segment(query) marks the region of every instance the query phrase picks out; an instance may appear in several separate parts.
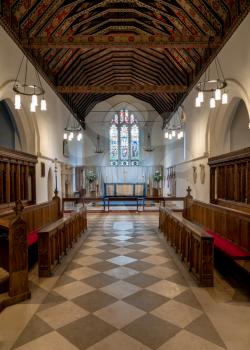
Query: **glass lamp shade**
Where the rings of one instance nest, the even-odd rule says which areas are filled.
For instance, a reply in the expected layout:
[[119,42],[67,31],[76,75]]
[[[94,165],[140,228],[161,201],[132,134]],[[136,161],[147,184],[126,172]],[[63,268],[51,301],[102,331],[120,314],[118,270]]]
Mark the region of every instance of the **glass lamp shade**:
[[68,134],[65,132],[63,136],[63,139],[66,140],[68,139]]
[[202,103],[204,102],[204,93],[201,91],[200,90],[198,94],[198,98],[201,104]]
[[32,95],[32,103],[35,107],[38,106],[38,100],[37,95],[33,94],[35,95]]
[[215,91],[215,99],[216,101],[221,100],[221,89],[218,89],[218,87]]
[[41,110],[42,111],[47,111],[47,104],[45,99],[43,98],[41,101],[41,106],[40,104]]
[[168,139],[169,137],[169,132],[167,130],[164,135],[165,139]]
[[82,138],[82,133],[80,133],[82,132],[78,133],[77,137],[77,141],[80,141]]
[[200,97],[196,97],[195,103],[195,107],[197,107],[197,108],[201,107],[201,102],[199,98]]
[[210,99],[210,108],[213,109],[217,106],[216,105],[215,99],[216,98],[212,97]]
[[172,130],[172,137],[175,137],[176,135],[176,131],[174,130]]
[[228,94],[224,92],[222,95],[222,104],[227,104],[228,102]]
[[184,135],[184,132],[181,130],[179,133],[179,139],[182,139]]
[[21,110],[21,96],[19,94],[15,94],[15,102],[14,100],[15,105],[15,109],[19,110],[20,108]]
[[36,112],[36,105],[32,103],[34,102],[31,102],[30,107],[30,112],[34,112],[32,113]]

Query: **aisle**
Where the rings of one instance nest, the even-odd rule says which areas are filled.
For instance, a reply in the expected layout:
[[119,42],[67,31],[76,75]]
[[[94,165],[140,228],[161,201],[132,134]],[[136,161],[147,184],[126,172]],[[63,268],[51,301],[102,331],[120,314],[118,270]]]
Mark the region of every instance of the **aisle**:
[[167,251],[165,244],[157,235],[158,217],[153,214],[135,215],[102,215],[94,214],[89,216],[89,235],[51,291],[47,296],[18,339],[14,348],[29,350],[51,349],[70,350],[77,349],[100,350],[136,350],[157,349],[164,350],[203,349],[214,350],[225,349],[225,345],[209,320]]

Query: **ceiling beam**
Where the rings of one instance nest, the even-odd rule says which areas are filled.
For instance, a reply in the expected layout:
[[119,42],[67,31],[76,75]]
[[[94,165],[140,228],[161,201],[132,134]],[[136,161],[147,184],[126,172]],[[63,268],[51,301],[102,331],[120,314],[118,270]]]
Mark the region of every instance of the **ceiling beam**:
[[199,36],[165,35],[158,34],[152,35],[135,35],[118,34],[114,35],[78,35],[59,38],[55,38],[39,37],[27,39],[23,39],[22,42],[23,47],[37,49],[42,49],[55,48],[59,49],[63,48],[78,49],[101,48],[99,49],[112,48],[132,48],[130,49],[139,48],[164,48],[204,48],[208,47],[212,48],[216,48],[221,45],[222,42],[220,37],[212,37],[197,35]]
[[73,86],[57,86],[57,91],[63,94],[70,93],[82,93],[86,94],[103,93],[126,94],[137,93],[148,93],[152,94],[165,93],[184,93],[187,91],[188,87],[184,85],[153,85],[149,84],[147,85],[115,84],[110,85],[89,85],[83,86],[85,85]]

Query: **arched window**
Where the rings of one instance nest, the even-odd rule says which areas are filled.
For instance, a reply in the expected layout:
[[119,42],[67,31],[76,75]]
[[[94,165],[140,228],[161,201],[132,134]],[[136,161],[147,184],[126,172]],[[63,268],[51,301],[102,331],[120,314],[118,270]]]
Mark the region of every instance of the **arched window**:
[[118,165],[125,166],[133,165],[134,166],[139,165],[140,151],[140,133],[137,120],[135,116],[127,110],[121,110],[118,114],[116,113],[113,117],[111,123],[109,134],[110,142],[110,162],[113,167]]

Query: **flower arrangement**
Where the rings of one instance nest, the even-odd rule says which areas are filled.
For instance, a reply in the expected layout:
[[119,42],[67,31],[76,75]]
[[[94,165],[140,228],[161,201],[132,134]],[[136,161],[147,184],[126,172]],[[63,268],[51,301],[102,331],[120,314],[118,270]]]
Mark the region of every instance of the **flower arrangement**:
[[90,182],[88,183],[93,183],[96,179],[97,178],[95,173],[93,171],[89,171],[87,175],[86,174],[86,179]]
[[163,177],[160,171],[158,170],[156,170],[153,176],[154,182],[155,180],[158,184],[163,178]]

